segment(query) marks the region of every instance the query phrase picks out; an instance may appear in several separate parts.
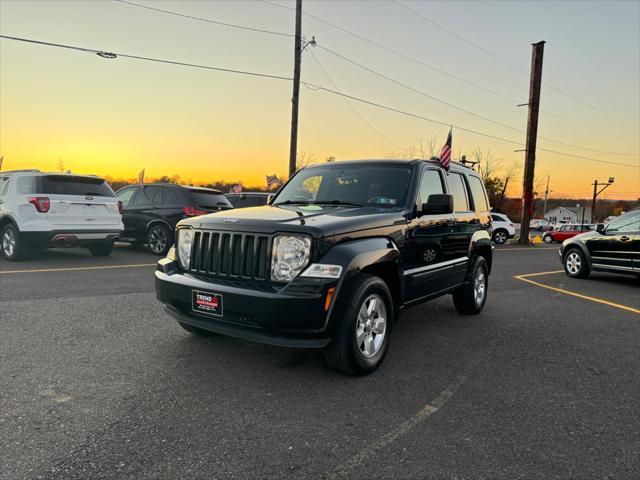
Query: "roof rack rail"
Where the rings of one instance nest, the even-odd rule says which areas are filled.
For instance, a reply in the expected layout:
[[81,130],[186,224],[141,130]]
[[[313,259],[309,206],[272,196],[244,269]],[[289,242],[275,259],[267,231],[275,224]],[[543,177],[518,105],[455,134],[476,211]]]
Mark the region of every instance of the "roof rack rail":
[[40,170],[38,169],[16,169],[12,170],[8,170],[4,171],[0,170],[0,175],[3,174],[11,173],[28,172],[38,172],[39,174]]

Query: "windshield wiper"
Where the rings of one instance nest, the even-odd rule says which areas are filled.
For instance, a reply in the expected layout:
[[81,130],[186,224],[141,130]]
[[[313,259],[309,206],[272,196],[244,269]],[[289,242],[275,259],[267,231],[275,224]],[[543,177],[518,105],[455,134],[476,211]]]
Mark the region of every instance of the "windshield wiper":
[[309,205],[309,202],[307,201],[299,201],[287,200],[285,201],[272,204],[274,205],[272,206],[289,205]]
[[311,202],[311,204],[322,205],[329,205],[348,206],[361,207],[364,205],[360,203],[342,201],[340,200],[331,200],[329,201],[319,201]]

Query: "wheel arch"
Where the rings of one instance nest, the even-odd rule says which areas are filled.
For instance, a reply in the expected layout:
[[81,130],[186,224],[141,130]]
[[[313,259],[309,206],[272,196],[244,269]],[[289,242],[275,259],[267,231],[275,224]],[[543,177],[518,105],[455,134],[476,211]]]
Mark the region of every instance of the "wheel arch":
[[1,218],[0,219],[0,230],[10,223],[12,224],[20,231],[18,224],[15,220],[11,215],[6,215]]
[[[469,250],[469,258],[472,260],[474,256],[482,256],[485,260],[487,264],[489,273],[491,273],[492,268],[493,250],[494,248],[491,242],[491,237],[488,232],[484,230],[480,230],[473,234]],[[473,261],[469,261],[469,270],[474,262]]]
[[154,219],[148,222],[145,230],[147,234],[147,236],[149,232],[152,227],[159,224],[166,226],[172,236],[173,236],[174,232],[174,227],[171,226],[166,220],[162,219]]

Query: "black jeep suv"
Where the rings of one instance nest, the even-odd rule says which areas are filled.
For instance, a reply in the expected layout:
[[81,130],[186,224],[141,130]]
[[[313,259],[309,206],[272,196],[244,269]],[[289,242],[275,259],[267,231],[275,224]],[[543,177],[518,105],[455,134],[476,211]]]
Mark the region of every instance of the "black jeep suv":
[[404,309],[451,292],[456,309],[463,314],[478,314],[484,307],[492,261],[491,222],[487,198],[481,179],[471,170],[455,163],[447,174],[436,162],[423,161],[372,160],[340,162],[308,167],[298,171],[266,206],[227,211],[183,220],[177,226],[176,246],[159,262],[156,274],[156,296],[187,331],[203,336],[214,332],[279,346],[323,348],[330,367],[359,376],[377,369],[386,354],[394,321]]

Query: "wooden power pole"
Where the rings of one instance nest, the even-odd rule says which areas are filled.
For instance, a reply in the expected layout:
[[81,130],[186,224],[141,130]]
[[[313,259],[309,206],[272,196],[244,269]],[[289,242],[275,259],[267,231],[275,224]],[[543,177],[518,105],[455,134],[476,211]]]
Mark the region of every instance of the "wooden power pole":
[[540,96],[544,46],[545,42],[542,41],[537,43],[533,44],[531,66],[530,90],[529,95],[527,132],[525,156],[525,164],[523,182],[523,202],[521,220],[520,236],[519,243],[523,245],[527,245],[529,241],[529,225],[533,211],[533,190],[536,148]]
[[297,146],[298,126],[299,95],[300,87],[301,64],[302,42],[301,26],[302,18],[302,0],[296,0],[296,15],[294,57],[294,72],[293,83],[292,106],[291,124],[290,145],[289,168],[289,176],[291,177],[296,171]]

